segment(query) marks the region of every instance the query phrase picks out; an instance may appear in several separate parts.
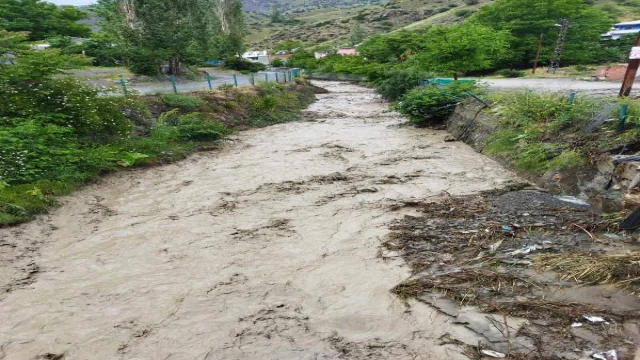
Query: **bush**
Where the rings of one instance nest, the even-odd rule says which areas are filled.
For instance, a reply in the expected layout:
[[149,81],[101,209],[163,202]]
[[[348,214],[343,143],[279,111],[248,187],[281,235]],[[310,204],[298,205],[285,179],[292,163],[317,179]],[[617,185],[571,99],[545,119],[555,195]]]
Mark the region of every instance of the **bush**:
[[10,185],[23,184],[45,179],[52,181],[73,182],[80,182],[94,177],[102,169],[110,168],[111,164],[109,159],[93,151],[86,151],[82,148],[78,139],[72,128],[50,124],[44,125],[34,121],[24,121],[16,126],[0,128],[0,138],[4,140],[0,152],[0,179]]
[[200,99],[194,96],[182,94],[169,93],[161,95],[161,99],[163,103],[169,106],[189,110],[194,110],[204,105],[204,102]]
[[271,65],[274,67],[283,67],[286,65],[284,60],[280,58],[275,58],[271,61]]
[[160,74],[160,69],[163,62],[163,57],[155,51],[141,48],[138,48],[131,50],[127,57],[127,68],[133,73],[139,75],[152,76],[156,76]]
[[453,112],[457,103],[469,96],[469,92],[479,93],[479,89],[472,84],[454,83],[447,86],[439,87],[431,85],[416,88],[407,93],[395,107],[397,111],[408,116],[413,123],[419,126],[431,125],[446,121]]
[[524,77],[525,73],[522,71],[517,70],[513,69],[501,69],[503,70],[496,71],[495,74],[506,78],[515,78]]
[[236,56],[232,57],[229,57],[224,60],[224,68],[232,70],[243,71],[248,71],[253,73],[266,70],[266,66],[264,64],[255,62],[248,61]]
[[455,16],[463,18],[466,18],[470,16],[475,13],[475,10],[469,9],[459,9],[454,12]]
[[101,96],[96,89],[75,79],[53,78],[35,79],[25,83],[8,81],[0,83],[0,96],[7,104],[0,108],[0,118],[14,119],[13,124],[18,123],[26,119],[44,126],[50,124],[71,128],[75,131],[77,135],[89,137],[95,140],[104,139],[114,136],[126,135],[131,129],[130,120],[124,115],[123,110],[129,108],[145,113],[140,104],[133,100],[122,97],[108,96]]
[[375,84],[376,91],[386,99],[392,101],[396,101],[412,89],[419,85],[419,82],[427,78],[420,70],[414,68],[396,69],[393,68],[386,71],[384,77]]
[[210,119],[204,114],[195,112],[184,115],[180,115],[178,109],[174,109],[159,116],[158,120],[158,124],[154,129],[153,135],[162,136],[165,140],[210,141],[218,140],[228,132],[222,123]]

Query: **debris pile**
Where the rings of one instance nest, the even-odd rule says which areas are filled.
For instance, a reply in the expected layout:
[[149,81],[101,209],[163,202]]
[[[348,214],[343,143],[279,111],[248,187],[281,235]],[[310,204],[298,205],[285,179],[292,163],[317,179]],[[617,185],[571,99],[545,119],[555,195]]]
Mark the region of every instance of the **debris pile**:
[[[407,216],[391,225],[392,232],[385,244],[391,250],[399,252],[413,270],[412,276],[392,291],[403,299],[413,298],[431,305],[482,337],[480,344],[464,344],[466,354],[473,358],[495,357],[549,359],[558,358],[610,358],[613,353],[634,354],[640,339],[624,329],[640,325],[640,299],[636,296],[640,291],[640,249],[627,234],[611,234],[612,222],[620,219],[601,215],[585,202],[572,197],[563,197],[535,189],[521,189],[516,191],[500,190],[465,196],[447,196],[438,201],[412,201],[404,204],[419,211],[420,216]],[[603,302],[574,293],[578,288],[586,291],[604,284],[616,285],[603,295]],[[619,298],[606,299],[608,295],[620,290],[626,306],[615,306]],[[484,315],[468,320],[469,307],[480,310]],[[494,324],[496,320],[502,324],[502,331]]]

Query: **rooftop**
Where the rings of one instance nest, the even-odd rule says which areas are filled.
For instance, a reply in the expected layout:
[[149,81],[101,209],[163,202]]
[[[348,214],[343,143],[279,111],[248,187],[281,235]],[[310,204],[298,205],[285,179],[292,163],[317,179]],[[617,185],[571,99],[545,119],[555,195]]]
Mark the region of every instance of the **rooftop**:
[[636,25],[640,25],[640,20],[636,20],[634,21],[626,22],[614,24],[614,26],[623,26]]

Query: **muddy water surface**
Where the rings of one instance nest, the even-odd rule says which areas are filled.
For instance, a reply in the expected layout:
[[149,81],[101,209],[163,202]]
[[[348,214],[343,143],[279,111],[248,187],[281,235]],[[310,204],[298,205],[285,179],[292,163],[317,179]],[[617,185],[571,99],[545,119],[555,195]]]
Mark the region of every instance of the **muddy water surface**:
[[0,240],[30,244],[34,250],[16,260],[5,257],[2,284],[8,291],[0,302],[0,359],[27,359],[60,356],[65,359],[445,359],[462,357],[454,347],[437,346],[446,332],[467,336],[445,316],[418,302],[409,307],[388,291],[409,275],[409,268],[397,257],[380,249],[390,221],[406,215],[410,210],[398,210],[398,201],[439,195],[468,193],[500,187],[515,176],[462,143],[444,143],[445,133],[400,125],[405,121],[369,90],[345,83],[323,82],[317,84],[331,90],[308,109],[307,120],[243,132],[225,144],[222,151],[198,154],[176,164],[115,174],[63,200],[64,205],[40,220],[17,228],[0,230]]

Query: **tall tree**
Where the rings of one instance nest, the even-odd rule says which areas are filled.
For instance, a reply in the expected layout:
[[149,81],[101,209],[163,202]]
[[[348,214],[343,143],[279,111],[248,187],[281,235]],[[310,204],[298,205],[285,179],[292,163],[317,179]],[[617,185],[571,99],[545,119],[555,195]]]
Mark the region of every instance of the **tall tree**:
[[39,0],[0,0],[0,30],[4,30],[14,32],[29,32],[29,41],[41,40],[53,36],[87,37],[91,32],[89,26],[77,22],[88,17],[87,13],[79,10],[72,6],[57,6],[51,3]]
[[213,56],[220,58],[228,54],[236,54],[242,50],[242,40],[245,34],[245,25],[240,0],[98,0],[98,11],[107,23],[105,27],[123,41],[130,45],[133,50],[142,54],[137,61],[149,62],[158,57],[165,57],[168,61],[170,74],[179,74],[180,61],[197,59],[201,60],[205,57]]
[[501,60],[510,56],[508,49],[508,43],[510,36],[507,31],[497,31],[481,25],[470,23],[448,27],[438,26],[430,28],[426,35],[427,41],[423,51],[414,56],[411,60],[424,70],[438,72],[453,76],[456,80],[458,75],[474,71],[489,69]]
[[275,6],[271,6],[269,11],[269,15],[271,23],[279,23],[284,21],[283,17],[277,6],[273,5]]
[[349,37],[350,46],[354,46],[361,43],[364,39],[365,38],[365,34],[362,28],[358,22],[351,30]]
[[529,66],[535,57],[538,38],[542,34],[545,40],[541,59],[550,58],[558,36],[558,30],[557,25],[563,17],[569,20],[569,28],[561,61],[566,64],[595,61],[593,57],[598,51],[600,35],[608,29],[614,21],[608,14],[587,4],[584,0],[497,0],[493,3],[482,7],[470,20],[496,30],[505,30],[510,32],[512,36],[510,46],[515,56],[508,62],[502,65],[524,67]]

